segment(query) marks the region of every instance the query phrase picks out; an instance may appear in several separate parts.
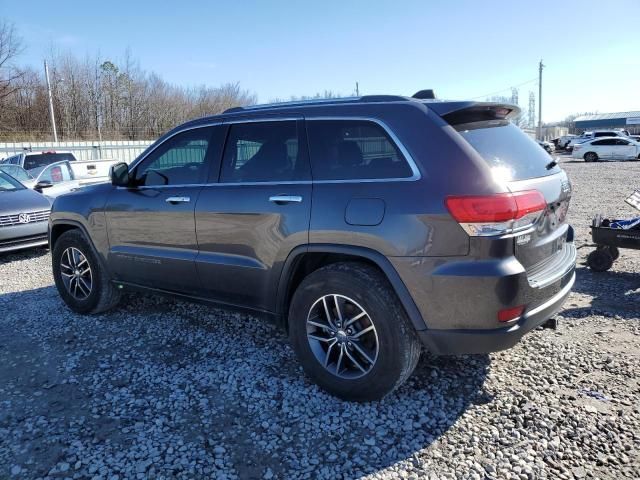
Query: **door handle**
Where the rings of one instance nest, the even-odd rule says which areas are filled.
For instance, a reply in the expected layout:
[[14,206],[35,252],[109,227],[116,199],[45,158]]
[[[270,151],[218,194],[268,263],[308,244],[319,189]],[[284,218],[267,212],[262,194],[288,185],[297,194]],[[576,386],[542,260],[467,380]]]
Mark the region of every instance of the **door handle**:
[[167,197],[165,201],[171,204],[186,203],[190,202],[190,197],[186,196],[173,196],[171,197]]
[[301,196],[289,195],[276,195],[269,197],[269,201],[278,204],[296,203],[300,203],[302,202],[302,198]]

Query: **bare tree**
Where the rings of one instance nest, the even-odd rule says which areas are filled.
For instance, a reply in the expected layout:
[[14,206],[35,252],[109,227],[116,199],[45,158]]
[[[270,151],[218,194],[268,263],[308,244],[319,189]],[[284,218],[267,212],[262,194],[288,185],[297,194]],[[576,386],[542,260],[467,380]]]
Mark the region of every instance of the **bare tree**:
[[19,78],[23,73],[15,67],[14,62],[16,58],[23,50],[22,39],[17,35],[14,25],[0,19],[0,99],[9,95],[14,91],[13,82]]
[[[100,137],[104,139],[150,139],[191,118],[221,113],[228,108],[255,103],[256,96],[241,88],[238,83],[228,83],[217,87],[205,86],[186,88],[168,83],[157,74],[144,71],[129,51],[125,52],[124,58],[120,61],[87,56],[82,60],[71,54],[52,49],[48,59],[50,67],[54,107],[61,139],[80,139]],[[14,60],[21,48],[21,44],[12,26],[0,23],[0,87],[4,93],[0,98],[0,138],[12,140],[36,140],[48,136],[48,102],[45,81],[42,72],[28,68],[20,70],[14,66]]]

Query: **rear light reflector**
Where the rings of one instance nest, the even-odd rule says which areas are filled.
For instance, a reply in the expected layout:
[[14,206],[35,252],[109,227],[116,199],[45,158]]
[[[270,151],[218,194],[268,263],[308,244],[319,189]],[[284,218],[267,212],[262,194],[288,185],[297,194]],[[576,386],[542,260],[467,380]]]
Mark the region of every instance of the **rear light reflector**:
[[520,306],[503,309],[498,312],[498,322],[508,322],[513,321],[521,317],[525,308],[524,304]]
[[477,196],[450,196],[446,198],[445,203],[447,208],[452,215],[470,235],[475,236],[501,235],[532,226],[546,209],[546,202],[543,195],[537,189],[519,192]]

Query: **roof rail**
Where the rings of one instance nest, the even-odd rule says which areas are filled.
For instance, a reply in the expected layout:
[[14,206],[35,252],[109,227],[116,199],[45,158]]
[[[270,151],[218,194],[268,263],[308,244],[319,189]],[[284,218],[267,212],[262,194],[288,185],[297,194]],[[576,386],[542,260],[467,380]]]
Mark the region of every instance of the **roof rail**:
[[406,97],[395,95],[364,95],[366,96],[352,97],[328,98],[281,102],[266,104],[261,104],[242,107],[243,106],[234,107],[227,109],[222,113],[233,113],[247,111],[251,111],[274,108],[283,108],[310,105],[317,105],[341,103],[352,103],[365,102],[363,103],[378,102],[406,101],[411,100]]

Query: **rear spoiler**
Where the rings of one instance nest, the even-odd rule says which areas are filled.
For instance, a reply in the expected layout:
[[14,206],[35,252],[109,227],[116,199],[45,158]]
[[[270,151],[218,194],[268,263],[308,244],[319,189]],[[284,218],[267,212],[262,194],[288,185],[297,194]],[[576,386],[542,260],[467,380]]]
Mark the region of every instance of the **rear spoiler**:
[[517,105],[502,103],[479,102],[467,101],[459,102],[427,103],[426,106],[439,115],[451,125],[455,125],[482,121],[510,119],[519,114],[521,110]]

